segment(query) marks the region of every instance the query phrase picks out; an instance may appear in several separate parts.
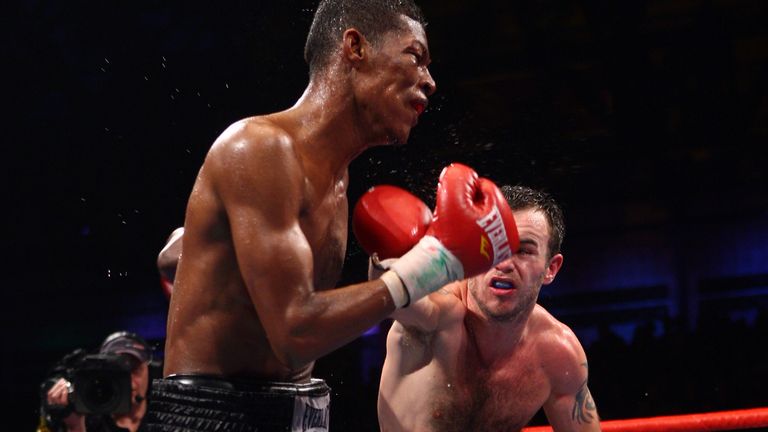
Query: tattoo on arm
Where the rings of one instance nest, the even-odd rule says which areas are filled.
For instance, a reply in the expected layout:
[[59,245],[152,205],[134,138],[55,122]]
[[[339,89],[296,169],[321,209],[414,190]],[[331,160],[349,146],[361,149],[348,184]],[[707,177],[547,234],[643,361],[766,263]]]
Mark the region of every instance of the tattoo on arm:
[[[578,423],[591,423],[596,417],[596,406],[587,386],[587,379],[585,379],[575,397],[575,401],[572,410],[572,419]],[[581,365],[588,369],[587,362]]]

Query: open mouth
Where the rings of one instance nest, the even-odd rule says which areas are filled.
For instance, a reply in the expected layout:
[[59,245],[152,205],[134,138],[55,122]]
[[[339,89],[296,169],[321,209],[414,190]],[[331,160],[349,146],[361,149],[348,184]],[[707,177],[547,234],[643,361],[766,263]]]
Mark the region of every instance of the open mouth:
[[416,110],[417,114],[417,115],[421,115],[424,111],[426,108],[426,104],[420,101],[415,101],[411,103],[412,107]]
[[515,289],[515,288],[514,284],[506,280],[498,279],[492,279],[490,286],[495,289],[508,291],[511,290]]

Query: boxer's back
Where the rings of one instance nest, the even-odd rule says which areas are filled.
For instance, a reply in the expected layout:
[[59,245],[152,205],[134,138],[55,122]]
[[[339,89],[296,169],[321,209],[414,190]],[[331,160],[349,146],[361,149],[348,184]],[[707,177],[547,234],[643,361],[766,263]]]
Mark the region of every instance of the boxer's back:
[[[232,232],[231,218],[240,216],[238,206],[266,206],[267,210],[282,204],[267,196],[254,202],[232,204],[223,199],[227,182],[221,179],[232,168],[254,173],[269,173],[277,158],[286,168],[281,170],[286,182],[297,185],[278,197],[282,200],[297,200],[298,204],[295,219],[312,252],[313,262],[312,274],[315,290],[334,287],[340,273],[346,246],[347,220],[346,176],[335,182],[313,172],[299,154],[291,150],[294,145],[287,134],[281,134],[280,140],[289,139],[278,152],[255,150],[257,157],[243,158],[243,163],[251,162],[247,167],[231,167],[233,160],[241,160],[237,152],[254,150],[242,146],[261,146],[258,135],[264,133],[264,128],[285,132],[261,118],[243,121],[229,139],[226,131],[213,146],[196,180],[187,208],[183,248],[170,305],[164,374],[207,374],[256,378],[279,381],[306,381],[310,376],[312,364],[293,370],[282,364],[274,354],[252,296],[269,295],[270,290],[296,289],[274,284],[247,287],[236,252],[236,244],[259,239],[234,239],[237,234]],[[280,272],[280,268],[262,268],[255,271]],[[274,229],[268,224],[254,228],[262,231]],[[255,137],[247,130],[258,129]],[[249,187],[244,180],[237,187]]]

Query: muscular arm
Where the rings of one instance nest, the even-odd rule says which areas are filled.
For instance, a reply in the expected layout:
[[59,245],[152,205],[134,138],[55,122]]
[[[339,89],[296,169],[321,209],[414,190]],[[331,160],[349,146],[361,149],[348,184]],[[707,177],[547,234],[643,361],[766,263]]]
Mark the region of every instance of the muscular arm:
[[551,365],[558,370],[552,380],[552,394],[543,407],[547,417],[555,432],[600,432],[600,422],[595,403],[587,386],[588,378],[588,365],[583,348],[570,329],[565,328],[559,348],[555,350]]
[[[435,330],[439,321],[440,306],[432,296],[443,295],[447,292],[445,287],[436,293],[433,293],[428,296],[422,298],[404,308],[398,308],[389,316],[403,325],[422,332],[430,332]],[[396,259],[390,259],[380,262],[371,258],[369,260],[368,275],[368,280],[377,280],[387,270]]]
[[467,281],[458,281],[445,286],[405,308],[395,310],[390,316],[405,326],[423,333],[430,333],[444,328],[446,321],[451,322],[464,319],[465,308],[460,299],[460,287]]
[[391,317],[405,326],[415,328],[423,332],[430,332],[436,329],[439,318],[439,306],[431,299],[431,295],[421,299],[405,308],[397,309],[391,314]]
[[[547,417],[555,432],[589,432],[600,431],[600,425],[595,403],[588,388],[586,377],[575,393],[568,393],[553,396],[544,407]],[[584,366],[586,369],[586,362]]]
[[[305,174],[288,138],[273,130],[260,126],[258,131],[235,132],[209,154],[211,173],[216,193],[226,210],[238,263],[243,279],[275,355],[288,367],[297,368],[310,362],[352,340],[394,311],[394,306],[384,283],[378,280],[328,291],[317,291],[313,284],[313,251],[300,225],[300,214],[304,198]],[[329,179],[328,189],[333,187],[333,179]]]

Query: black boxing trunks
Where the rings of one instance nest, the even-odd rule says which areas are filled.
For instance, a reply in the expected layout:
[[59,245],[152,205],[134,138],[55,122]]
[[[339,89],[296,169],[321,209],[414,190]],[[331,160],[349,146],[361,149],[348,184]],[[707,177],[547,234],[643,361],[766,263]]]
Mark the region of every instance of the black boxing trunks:
[[304,432],[319,432],[328,431],[329,419],[330,389],[323,380],[313,378],[310,383],[304,384],[242,380],[202,375],[173,375],[166,378],[153,381],[147,414],[142,424],[149,431],[217,431],[258,432],[275,431]]

